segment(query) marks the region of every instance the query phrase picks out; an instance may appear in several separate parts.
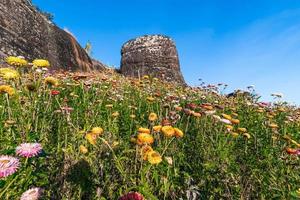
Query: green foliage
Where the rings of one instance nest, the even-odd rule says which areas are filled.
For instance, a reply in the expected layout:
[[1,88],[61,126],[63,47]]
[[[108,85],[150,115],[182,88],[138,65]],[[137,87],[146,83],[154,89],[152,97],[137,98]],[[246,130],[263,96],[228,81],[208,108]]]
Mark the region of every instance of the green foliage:
[[[44,189],[44,199],[117,199],[122,195],[131,191],[138,191],[147,199],[288,199],[296,198],[297,190],[300,186],[299,167],[299,156],[286,154],[285,148],[300,148],[296,141],[300,141],[299,110],[287,105],[276,105],[260,108],[254,100],[239,96],[227,98],[202,88],[186,89],[158,81],[152,78],[139,81],[126,79],[114,74],[108,78],[102,74],[90,74],[86,77],[81,77],[75,74],[56,74],[60,84],[56,86],[44,84],[44,76],[28,69],[29,74],[22,74],[21,80],[2,80],[16,89],[16,94],[10,97],[2,92],[0,96],[0,154],[15,156],[15,147],[24,142],[38,142],[42,144],[44,151],[41,155],[28,159],[28,162],[21,158],[21,168],[14,174],[0,181],[0,195],[5,189],[4,199],[18,199],[24,191],[32,187],[40,187]],[[162,162],[152,166],[147,160],[143,160],[140,154],[142,147],[130,141],[137,136],[137,130],[141,127],[149,128],[155,140],[152,146],[162,157]],[[167,138],[161,133],[154,133],[152,129],[154,125],[162,124],[166,119],[184,132],[183,138]],[[224,124],[216,118],[224,113],[238,119],[240,123],[234,124],[231,132]],[[97,139],[95,145],[90,144],[86,137],[94,127],[101,127],[105,130]],[[152,123],[147,119],[151,112],[158,114],[158,119]],[[28,81],[36,85],[36,91],[28,91]],[[234,134],[240,128],[246,128],[249,138],[243,133]],[[61,91],[57,96],[50,93],[54,90]],[[271,123],[277,124],[279,128],[269,128]],[[79,147],[83,146],[88,150],[85,154]],[[215,115],[209,114],[210,104]],[[8,120],[16,122],[8,124]]]

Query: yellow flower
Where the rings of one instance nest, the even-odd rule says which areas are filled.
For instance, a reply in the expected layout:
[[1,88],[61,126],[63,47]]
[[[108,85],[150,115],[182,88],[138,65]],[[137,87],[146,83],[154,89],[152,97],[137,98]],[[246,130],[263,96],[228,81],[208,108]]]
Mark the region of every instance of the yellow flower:
[[272,128],[276,129],[280,126],[276,125],[278,124],[273,123],[269,124],[269,127]]
[[230,125],[225,125],[226,129],[230,131],[233,130],[234,127]]
[[144,75],[143,78],[144,79],[149,79],[149,76],[148,75]]
[[150,102],[152,102],[156,99],[153,97],[147,97],[147,100]]
[[158,126],[153,126],[153,131],[156,132],[160,132],[162,127],[161,125],[156,125]]
[[130,118],[134,119],[135,117],[136,119],[136,115],[132,114],[131,113]]
[[252,138],[251,137],[249,133],[243,133],[243,136],[247,138],[248,139]]
[[93,129],[92,127],[91,133],[96,135],[99,136],[103,133],[103,129],[100,127],[94,127]]
[[228,120],[231,120],[233,118],[231,116],[226,114],[222,114],[222,117]]
[[235,132],[231,132],[230,134],[235,138],[239,136],[239,134]]
[[148,145],[144,145],[141,149],[141,155],[143,158],[143,160],[147,160],[148,158],[148,153],[152,152],[153,151],[152,147]]
[[153,121],[157,120],[158,116],[157,118],[157,114],[153,113],[150,113],[149,118],[148,116],[149,121],[153,122]]
[[117,112],[113,112],[112,115],[112,117],[118,117],[119,116],[119,112],[115,111]]
[[145,133],[150,134],[150,130],[147,128],[140,127],[138,130],[139,133]]
[[58,86],[59,84],[58,80],[55,78],[50,76],[45,78],[45,83],[52,86]]
[[235,117],[238,117],[238,114],[234,112],[231,114]]
[[20,77],[19,73],[15,70],[10,68],[0,68],[0,76],[4,78],[5,79],[9,80],[12,79],[16,79]]
[[108,108],[112,108],[114,106],[112,104],[108,104],[104,107]]
[[89,151],[88,150],[85,146],[81,145],[80,146],[80,151],[81,153],[85,154]]
[[174,136],[175,132],[174,128],[171,126],[163,126],[161,130],[162,130],[162,132],[166,137],[170,137]]
[[32,62],[34,66],[38,67],[42,67],[46,68],[50,66],[50,64],[48,60],[40,59],[36,59]]
[[0,94],[5,93],[9,95],[9,96],[13,96],[15,93],[15,89],[8,85],[1,85],[0,88]]
[[179,130],[181,129],[175,128],[174,127],[175,133],[176,138],[177,137],[181,137],[179,138],[183,137],[184,134],[183,131]]
[[114,141],[112,144],[113,149],[114,148],[117,147],[120,143],[118,141]]
[[19,57],[10,56],[6,58],[6,61],[9,65],[21,67],[26,66],[28,63],[26,60],[20,57]]
[[159,153],[155,151],[152,151],[148,153],[148,160],[150,163],[154,165],[155,164],[159,164],[162,160],[162,159]]
[[138,139],[137,138],[137,142],[139,145],[146,144],[151,144],[155,141],[154,140],[153,136],[147,133],[139,133],[137,137]]
[[243,133],[247,132],[247,129],[245,128],[238,128],[238,130],[237,128],[238,132]]
[[96,144],[97,136],[98,135],[91,133],[87,133],[89,134],[86,134],[85,138],[87,139],[90,144],[95,145]]

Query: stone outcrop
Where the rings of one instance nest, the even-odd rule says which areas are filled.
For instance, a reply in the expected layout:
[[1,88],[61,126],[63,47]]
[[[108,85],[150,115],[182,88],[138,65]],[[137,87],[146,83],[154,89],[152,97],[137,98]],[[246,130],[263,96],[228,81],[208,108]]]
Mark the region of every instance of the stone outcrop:
[[81,47],[73,36],[65,31],[59,28],[49,20],[46,16],[41,13],[31,4],[29,0],[0,0],[0,60],[7,56],[24,56],[26,59],[31,60],[37,58],[41,58],[49,60],[53,68],[59,69],[88,71],[91,70],[97,70],[105,68],[105,65],[99,62],[95,63],[88,55],[85,50]]
[[125,43],[122,47],[121,54],[121,73],[127,76],[133,77],[137,77],[145,75],[150,75],[161,79],[167,81],[172,82],[176,82],[181,84],[185,84],[185,82],[181,72],[177,50],[175,44],[172,39],[166,36],[160,35],[146,35],[129,41]]

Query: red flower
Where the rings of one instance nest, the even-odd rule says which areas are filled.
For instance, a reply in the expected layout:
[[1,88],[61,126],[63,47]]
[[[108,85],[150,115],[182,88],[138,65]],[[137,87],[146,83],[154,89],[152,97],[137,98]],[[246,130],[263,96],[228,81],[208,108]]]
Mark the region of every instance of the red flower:
[[51,93],[51,95],[55,95],[53,96],[58,95],[60,94],[60,91],[56,90],[52,90]]
[[300,155],[300,149],[298,149],[286,148],[286,152],[291,155]]
[[130,192],[120,197],[119,200],[144,200],[144,198],[140,193],[136,192]]

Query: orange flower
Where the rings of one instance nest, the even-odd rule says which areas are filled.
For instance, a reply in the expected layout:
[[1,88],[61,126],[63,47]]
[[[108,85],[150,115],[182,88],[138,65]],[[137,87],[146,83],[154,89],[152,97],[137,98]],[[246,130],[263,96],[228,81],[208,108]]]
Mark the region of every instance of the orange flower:
[[145,133],[150,134],[150,130],[147,128],[140,127],[138,130],[139,133]]
[[235,124],[239,124],[241,122],[237,119],[231,119],[231,121],[230,119],[231,123]]
[[163,134],[167,137],[171,137],[174,136],[175,132],[174,128],[171,126],[163,126],[162,129]]
[[148,158],[148,153],[152,152],[153,151],[152,147],[148,145],[144,145],[141,149],[141,155],[143,158],[143,160],[147,160]]
[[179,138],[183,137],[184,134],[183,131],[179,130],[181,129],[175,128],[174,127],[175,133],[176,138],[177,137],[181,137]]
[[153,136],[147,133],[139,133],[137,137],[138,139],[137,138],[137,142],[139,145],[146,144],[151,144],[155,141],[154,140]]
[[280,127],[276,124],[274,123],[272,123],[268,125],[270,126],[268,127],[276,129]]
[[156,125],[158,126],[153,126],[153,131],[156,132],[160,132],[162,127],[161,125]]

